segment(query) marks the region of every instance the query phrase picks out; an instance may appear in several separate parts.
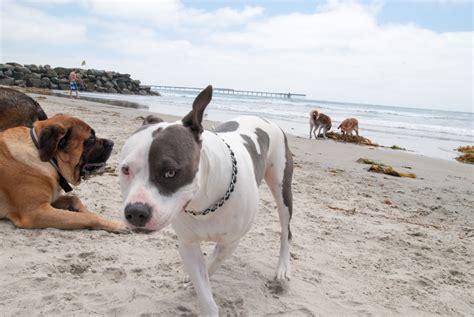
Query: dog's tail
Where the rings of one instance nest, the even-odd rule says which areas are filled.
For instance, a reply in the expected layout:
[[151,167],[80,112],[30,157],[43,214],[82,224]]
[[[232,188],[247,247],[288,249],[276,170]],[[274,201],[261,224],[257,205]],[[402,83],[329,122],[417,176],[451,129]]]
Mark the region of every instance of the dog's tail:
[[337,130],[338,129],[341,129],[342,123],[338,126]]

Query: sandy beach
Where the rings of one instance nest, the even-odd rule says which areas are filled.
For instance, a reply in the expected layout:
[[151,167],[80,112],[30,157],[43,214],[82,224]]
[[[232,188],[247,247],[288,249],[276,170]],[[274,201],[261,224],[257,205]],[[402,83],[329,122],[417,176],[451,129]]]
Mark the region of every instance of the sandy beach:
[[[295,159],[295,172],[293,181],[294,211],[292,223],[293,240],[291,248],[292,276],[288,289],[280,289],[273,281],[279,253],[279,223],[275,204],[266,185],[262,185],[260,209],[252,229],[242,240],[234,254],[211,279],[215,299],[223,316],[333,316],[352,315],[373,316],[406,315],[416,316],[443,315],[463,316],[472,315],[474,310],[474,167],[456,162],[425,157],[405,152],[337,143],[329,140],[311,140],[289,136],[289,143]],[[193,289],[183,285],[184,274],[178,252],[176,236],[171,228],[152,234],[113,234],[101,231],[24,230],[15,228],[8,220],[0,220],[0,316],[62,315],[66,316],[157,316],[196,315],[198,310],[197,300]],[[38,101],[49,116],[59,113],[74,115],[86,121],[95,129],[98,135],[115,140],[115,148],[108,165],[116,170],[118,163],[118,155],[127,137],[141,125],[145,111],[59,97],[31,95]],[[108,218],[121,219],[123,211],[118,178],[116,172],[107,172],[83,182],[74,191],[90,209]],[[367,172],[368,166],[355,162],[359,158],[368,158],[391,165],[398,170],[417,174],[417,179],[395,177]],[[203,247],[207,254],[210,250],[211,244]],[[166,120],[177,120],[169,116],[161,116]],[[217,123],[207,122],[210,129]]]

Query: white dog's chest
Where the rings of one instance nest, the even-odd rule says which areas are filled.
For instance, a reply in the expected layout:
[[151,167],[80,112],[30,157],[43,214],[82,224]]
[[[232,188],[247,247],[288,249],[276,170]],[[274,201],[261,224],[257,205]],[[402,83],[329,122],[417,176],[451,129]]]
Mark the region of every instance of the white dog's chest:
[[172,223],[172,225],[180,240],[187,241],[212,241],[218,243],[227,243],[239,239],[249,231],[253,222],[258,206],[258,188],[255,187],[253,192],[246,190],[244,186],[239,186],[225,205],[208,215],[198,215],[194,216],[184,212],[177,216]]

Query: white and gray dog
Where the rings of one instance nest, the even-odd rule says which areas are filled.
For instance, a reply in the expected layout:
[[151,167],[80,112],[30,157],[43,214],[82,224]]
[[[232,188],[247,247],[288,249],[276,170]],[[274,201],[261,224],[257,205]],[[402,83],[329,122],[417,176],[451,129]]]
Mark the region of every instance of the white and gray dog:
[[[283,281],[290,278],[290,260],[289,243],[291,239],[290,222],[292,214],[292,196],[291,185],[293,170],[293,162],[285,134],[277,125],[259,117],[243,116],[220,125],[214,132],[204,131],[202,125],[203,112],[212,99],[212,86],[208,86],[194,100],[192,111],[180,121],[169,123],[152,116],[147,117],[142,127],[126,141],[121,154],[120,169],[120,182],[125,209],[124,216],[130,229],[158,231],[172,223],[179,241],[179,252],[185,269],[197,294],[202,314],[208,316],[218,316],[218,308],[213,298],[209,278],[218,268],[222,262],[232,254],[241,239],[250,229],[258,207],[258,188],[264,178],[276,201],[282,231],[280,253],[276,275],[277,280]],[[214,241],[216,245],[207,267],[199,244],[203,241]]]

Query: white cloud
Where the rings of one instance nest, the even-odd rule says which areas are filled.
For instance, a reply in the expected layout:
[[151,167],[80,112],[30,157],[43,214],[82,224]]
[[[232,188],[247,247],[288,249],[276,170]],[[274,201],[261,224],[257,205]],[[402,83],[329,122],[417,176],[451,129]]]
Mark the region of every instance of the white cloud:
[[245,89],[303,92],[316,99],[395,105],[445,108],[455,107],[469,111],[472,104],[472,32],[437,33],[412,24],[378,25],[376,15],[380,7],[342,3],[335,1],[321,8],[320,12],[309,14],[296,13],[272,17],[250,22],[238,33],[215,29],[205,42],[196,42],[191,34],[182,36],[183,40],[169,41],[161,38],[154,32],[134,32],[129,38],[132,45],[122,46],[116,38],[124,34],[121,30],[115,35],[108,35],[104,43],[115,50],[123,52],[132,58],[146,59],[146,64],[159,69],[159,75],[142,67],[140,77],[148,83],[161,82],[202,86],[210,82],[221,86]]
[[56,45],[61,45],[84,42],[86,38],[86,28],[85,26],[64,18],[60,18],[49,15],[40,10],[17,4],[7,0],[2,0],[2,5],[0,8],[1,28],[0,36],[2,43],[6,40],[22,43],[26,41],[33,43],[46,43]]
[[237,25],[242,25],[259,16],[263,13],[263,8],[246,6],[243,10],[237,10],[227,7],[208,12],[184,6],[179,0],[142,0],[138,1],[134,0],[123,0],[119,1],[107,0],[85,0],[86,6],[92,10],[95,14],[122,18],[142,22],[148,22],[159,28],[175,28],[179,30],[185,28],[196,27],[207,28],[224,28]]

